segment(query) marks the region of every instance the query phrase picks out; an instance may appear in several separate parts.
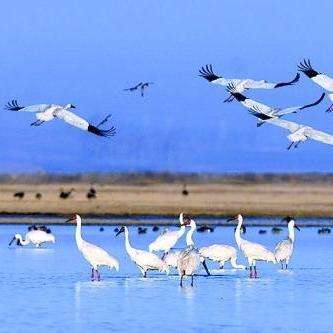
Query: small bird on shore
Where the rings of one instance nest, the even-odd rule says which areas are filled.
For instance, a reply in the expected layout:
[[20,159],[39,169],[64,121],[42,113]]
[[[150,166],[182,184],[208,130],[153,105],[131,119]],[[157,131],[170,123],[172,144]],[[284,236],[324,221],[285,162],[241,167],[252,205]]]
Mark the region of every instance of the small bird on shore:
[[72,188],[68,191],[61,190],[59,194],[59,198],[64,199],[65,199],[69,198],[75,189],[73,188]]
[[17,100],[12,100],[10,103],[9,101],[5,107],[8,111],[23,112],[28,112],[35,113],[37,120],[30,125],[33,126],[39,126],[46,122],[56,119],[62,120],[68,124],[82,130],[87,131],[94,134],[98,136],[107,137],[114,136],[116,132],[114,125],[109,129],[100,129],[99,127],[106,122],[106,121],[110,116],[109,114],[99,125],[95,126],[89,123],[84,119],[78,116],[69,110],[76,107],[72,104],[61,105],[53,104],[38,104],[25,107],[18,104]]
[[[220,85],[225,86],[229,84],[234,84],[238,92],[243,92],[244,90],[255,89],[273,89],[292,85],[298,81],[301,75],[298,72],[295,78],[288,82],[272,83],[265,80],[241,79],[232,79],[224,78],[215,74],[212,69],[212,65],[206,65],[205,67],[203,66],[199,71],[199,75],[211,83]],[[223,102],[231,102],[235,97],[231,95]]]
[[89,262],[92,267],[92,271],[91,278],[92,281],[100,281],[100,274],[98,270],[99,267],[107,267],[110,269],[115,268],[118,272],[119,268],[119,263],[117,259],[110,255],[102,248],[90,243],[86,241],[82,238],[81,228],[82,222],[81,217],[77,213],[65,222],[76,221],[76,228],[75,237],[77,246],[79,250],[82,254],[85,259]]
[[250,269],[250,278],[257,278],[258,276],[256,266],[256,261],[263,261],[276,263],[276,259],[274,253],[266,248],[262,245],[257,243],[250,242],[246,240],[241,237],[241,230],[243,222],[243,217],[239,214],[235,217],[229,218],[226,222],[237,220],[237,226],[235,232],[235,239],[238,247],[243,253],[246,258],[247,258]]
[[284,267],[283,262],[285,265],[285,270],[287,270],[290,259],[293,253],[294,248],[295,236],[294,228],[300,231],[299,227],[295,224],[295,220],[289,216],[288,216],[283,219],[284,222],[287,222],[288,226],[288,237],[277,244],[275,250],[275,255],[277,262],[281,263],[281,268],[284,269]]
[[14,193],[13,196],[20,199],[23,199],[25,195],[25,192],[21,191]]

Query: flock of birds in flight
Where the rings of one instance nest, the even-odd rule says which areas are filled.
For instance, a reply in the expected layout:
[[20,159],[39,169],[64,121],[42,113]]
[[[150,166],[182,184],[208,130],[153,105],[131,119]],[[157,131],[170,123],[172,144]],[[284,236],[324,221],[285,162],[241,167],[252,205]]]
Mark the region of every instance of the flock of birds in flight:
[[[246,269],[247,267],[237,263],[237,248],[224,244],[215,244],[200,248],[196,248],[193,238],[193,234],[197,229],[196,221],[182,212],[179,217],[179,229],[170,231],[165,230],[148,246],[148,250],[137,249],[132,246],[129,239],[129,229],[125,226],[118,227],[116,237],[124,232],[125,242],[125,249],[129,257],[136,265],[145,279],[148,271],[157,271],[169,274],[172,269],[177,269],[180,280],[180,286],[183,286],[183,277],[190,277],[192,287],[194,277],[202,265],[208,276],[211,274],[207,265],[208,260],[218,263],[220,270],[224,268],[225,263],[229,262],[234,269]],[[242,233],[245,228],[243,224],[243,218],[240,214],[227,220],[229,222],[236,221],[237,225],[234,233],[235,241],[238,248],[248,260],[249,278],[257,278],[258,274],[256,265],[257,261],[280,263],[282,268],[287,270],[289,262],[293,253],[295,238],[294,228],[299,230],[294,219],[289,216],[283,219],[288,225],[288,237],[276,244],[274,252],[258,243],[251,242],[243,238]],[[79,215],[75,214],[65,222],[76,222],[75,238],[77,247],[91,267],[91,281],[100,281],[99,267],[105,267],[119,271],[119,261],[102,248],[84,240],[82,236],[82,221]],[[8,245],[15,243],[20,246],[32,244],[38,247],[47,242],[55,243],[55,237],[46,226],[32,226],[24,237],[16,233]],[[186,247],[181,250],[175,250],[176,245],[186,232]],[[161,258],[155,253],[162,253]]]
[[[211,65],[207,65],[200,70],[199,75],[213,84],[225,86],[229,96],[223,102],[230,102],[234,100],[239,102],[248,109],[251,115],[255,116],[258,120],[257,126],[259,127],[266,123],[287,129],[290,133],[287,137],[291,143],[288,147],[288,151],[293,146],[298,147],[300,143],[304,142],[309,139],[316,140],[328,144],[333,145],[333,136],[324,132],[317,130],[312,127],[283,119],[288,114],[296,113],[319,104],[327,94],[328,98],[333,102],[333,78],[325,74],[316,71],[312,66],[309,60],[304,60],[299,64],[298,69],[325,91],[320,98],[312,103],[304,105],[285,108],[272,107],[246,97],[243,93],[248,90],[255,89],[274,89],[292,85],[299,81],[300,77],[299,73],[289,82],[272,83],[264,80],[242,79],[230,79],[219,76],[214,73]],[[116,135],[116,128],[113,126],[107,129],[102,129],[101,126],[107,122],[111,115],[108,115],[105,119],[95,126],[90,123],[70,110],[76,107],[72,104],[61,105],[53,104],[38,104],[24,107],[18,104],[17,100],[14,99],[6,105],[6,109],[10,111],[21,112],[34,112],[37,119],[30,126],[40,126],[46,122],[56,119],[62,120],[70,125],[102,137],[110,137]],[[131,92],[139,91],[143,98],[145,90],[154,82],[141,82],[134,86],[123,90]],[[333,104],[325,111],[333,112]]]
[[[258,81],[250,79],[229,79],[216,75],[213,70],[211,64],[201,68],[199,75],[214,84],[225,86],[227,91],[231,95],[223,102],[230,102],[234,100],[239,102],[248,109],[251,115],[255,116],[258,120],[257,126],[259,127],[266,123],[287,129],[290,133],[287,137],[291,143],[288,147],[288,151],[293,145],[296,149],[301,142],[311,139],[319,141],[328,144],[333,145],[333,136],[324,132],[312,128],[312,127],[285,120],[281,118],[289,114],[301,111],[319,104],[327,94],[328,98],[333,102],[333,79],[325,74],[318,72],[314,70],[309,60],[304,60],[299,64],[298,69],[325,91],[320,98],[312,103],[300,106],[285,108],[272,107],[246,97],[242,92],[253,89],[274,89],[292,85],[299,81],[300,77],[298,72],[294,79],[288,82],[273,83],[262,80]],[[329,112],[333,112],[333,104],[325,111]]]

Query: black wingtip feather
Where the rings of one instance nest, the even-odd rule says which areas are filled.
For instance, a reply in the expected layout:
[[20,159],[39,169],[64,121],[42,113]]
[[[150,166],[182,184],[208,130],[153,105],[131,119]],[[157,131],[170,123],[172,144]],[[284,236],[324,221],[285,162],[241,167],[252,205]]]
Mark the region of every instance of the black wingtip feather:
[[220,78],[221,77],[217,76],[213,71],[211,63],[210,65],[202,66],[200,70],[199,71],[200,74],[198,75],[204,78],[210,82],[211,82]]
[[298,70],[302,72],[310,78],[312,78],[320,74],[319,72],[315,71],[312,67],[310,60],[303,59],[298,66]]
[[115,135],[116,133],[116,128],[114,126],[109,129],[104,130],[100,129],[97,127],[89,124],[88,129],[88,131],[96,135],[104,137],[110,137]]
[[13,99],[10,103],[9,101],[5,106],[5,109],[11,111],[18,111],[24,108],[24,106],[20,106],[17,101],[18,100]]
[[234,96],[237,101],[241,102],[246,100],[247,98],[247,97],[238,92],[234,84],[233,83],[229,83],[227,86],[226,90],[233,96]]

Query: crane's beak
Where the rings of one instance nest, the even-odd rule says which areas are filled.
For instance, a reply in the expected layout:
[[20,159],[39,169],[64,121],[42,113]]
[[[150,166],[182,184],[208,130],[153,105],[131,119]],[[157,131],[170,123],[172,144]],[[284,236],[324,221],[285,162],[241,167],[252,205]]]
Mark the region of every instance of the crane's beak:
[[300,228],[296,225],[294,225],[294,228],[298,230],[299,232],[300,230]]
[[9,244],[9,246],[16,240],[15,235],[11,240]]
[[117,236],[125,231],[125,229],[126,228],[122,227],[121,228],[117,233],[115,236],[117,237]]
[[232,221],[237,220],[237,217],[233,217],[229,218],[225,221],[227,222],[231,222]]
[[72,216],[72,217],[66,220],[65,223],[66,223],[76,220],[76,216]]

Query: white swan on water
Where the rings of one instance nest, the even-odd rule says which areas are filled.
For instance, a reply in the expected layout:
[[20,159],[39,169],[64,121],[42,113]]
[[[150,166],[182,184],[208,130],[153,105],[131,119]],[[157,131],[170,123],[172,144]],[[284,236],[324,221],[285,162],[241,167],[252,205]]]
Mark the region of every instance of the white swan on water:
[[143,277],[146,277],[147,271],[152,270],[157,270],[161,272],[163,271],[169,274],[169,270],[167,266],[164,261],[163,261],[155,254],[147,251],[136,249],[132,247],[129,241],[129,232],[127,226],[122,226],[116,235],[117,236],[124,231],[125,235],[125,247],[128,254],[132,261],[137,265],[141,272]]
[[105,266],[109,268],[115,268],[118,272],[119,268],[119,264],[118,260],[110,255],[102,248],[88,242],[83,239],[81,233],[81,218],[77,213],[71,218],[65,222],[76,221],[76,228],[75,237],[77,246],[79,250],[82,254],[85,259],[89,262],[92,267],[92,272],[91,277],[91,281],[100,280],[100,274],[98,270],[99,267]]
[[284,267],[283,263],[285,263],[285,269],[287,269],[288,265],[288,264],[293,253],[295,239],[295,235],[294,228],[295,228],[299,231],[300,231],[299,227],[296,225],[294,219],[288,216],[282,220],[288,222],[288,237],[278,243],[277,244],[275,250],[275,255],[277,262],[281,262],[282,269],[284,269]]
[[55,236],[51,233],[41,230],[32,230],[28,232],[25,235],[24,240],[23,237],[19,234],[15,234],[11,241],[10,240],[9,246],[15,241],[17,241],[17,245],[21,246],[25,246],[29,244],[31,244],[37,247],[39,247],[43,244],[47,242],[55,243]]
[[237,220],[238,222],[237,226],[235,230],[235,239],[239,249],[243,252],[248,261],[250,269],[250,278],[258,278],[256,266],[256,261],[263,261],[276,263],[275,254],[269,250],[262,245],[257,243],[250,242],[246,240],[241,237],[241,231],[243,220],[242,215],[238,214],[237,216],[229,219],[227,221]]

